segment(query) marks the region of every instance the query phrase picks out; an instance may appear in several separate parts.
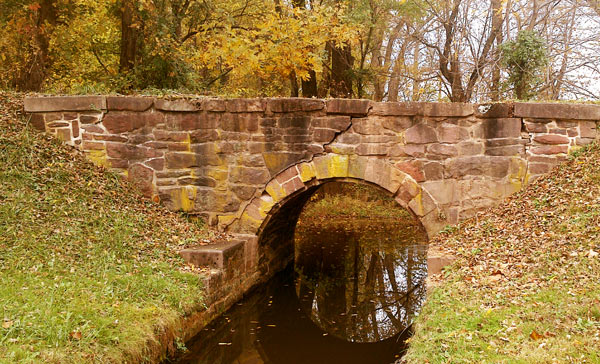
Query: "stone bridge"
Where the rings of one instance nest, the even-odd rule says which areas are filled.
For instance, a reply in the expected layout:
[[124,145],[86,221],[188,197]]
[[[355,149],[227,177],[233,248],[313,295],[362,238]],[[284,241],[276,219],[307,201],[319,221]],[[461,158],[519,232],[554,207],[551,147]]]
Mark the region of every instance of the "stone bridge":
[[431,236],[447,225],[469,217],[503,199],[566,158],[569,152],[598,138],[597,127],[600,116],[600,106],[576,104],[501,103],[480,105],[448,103],[379,103],[366,100],[174,98],[100,96],[38,97],[25,99],[25,111],[31,114],[31,125],[54,135],[82,151],[93,161],[126,176],[140,187],[143,193],[173,209],[202,215],[212,225],[238,235],[239,239],[202,249],[183,252],[188,260],[225,269],[226,280],[237,276],[253,283],[271,274],[292,259],[294,226],[304,204],[319,185],[335,180],[365,183],[379,187],[395,197],[396,201],[415,215]]

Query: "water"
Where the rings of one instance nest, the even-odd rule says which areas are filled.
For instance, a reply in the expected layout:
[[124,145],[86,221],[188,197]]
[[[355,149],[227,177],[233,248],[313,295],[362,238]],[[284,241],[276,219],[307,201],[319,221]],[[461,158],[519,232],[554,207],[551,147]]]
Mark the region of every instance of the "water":
[[421,228],[411,222],[337,219],[330,221],[305,222],[299,225],[296,232],[295,264],[252,293],[202,331],[186,345],[190,351],[178,363],[227,364],[297,364],[366,363],[381,364],[392,363],[401,356],[405,348],[405,341],[411,334],[411,323],[424,300],[427,269],[425,235]]

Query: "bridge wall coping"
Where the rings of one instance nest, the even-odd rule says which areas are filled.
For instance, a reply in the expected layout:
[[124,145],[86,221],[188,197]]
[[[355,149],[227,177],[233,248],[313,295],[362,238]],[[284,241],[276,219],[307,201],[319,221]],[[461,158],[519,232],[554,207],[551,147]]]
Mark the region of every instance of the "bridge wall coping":
[[204,97],[183,97],[159,98],[148,96],[38,96],[25,98],[24,111],[30,113],[42,113],[66,111],[145,111],[153,107],[157,110],[171,112],[190,112],[203,111],[241,113],[282,113],[302,111],[323,111],[329,114],[348,115],[357,117],[370,115],[391,116],[463,117],[474,115],[479,118],[509,118],[513,117],[539,119],[600,120],[600,105],[592,104],[542,103],[528,103],[516,102],[476,104],[431,102],[377,102],[361,99],[318,99],[296,98],[249,98],[227,99]]

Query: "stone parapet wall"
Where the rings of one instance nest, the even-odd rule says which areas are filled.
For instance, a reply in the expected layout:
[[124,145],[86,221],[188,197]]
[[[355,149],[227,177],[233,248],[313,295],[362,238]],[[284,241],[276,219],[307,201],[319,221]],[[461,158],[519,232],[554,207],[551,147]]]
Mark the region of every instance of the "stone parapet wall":
[[144,194],[162,202],[172,209],[201,214],[212,224],[237,232],[254,233],[289,197],[315,184],[334,179],[357,180],[375,184],[391,192],[389,185],[398,186],[392,193],[398,195],[398,200],[424,221],[428,217],[419,213],[424,195],[431,199],[437,215],[444,215],[431,229],[466,218],[514,192],[567,157],[568,153],[598,138],[597,128],[600,117],[600,105],[508,103],[482,105],[445,103],[378,103],[367,100],[269,99],[160,98],[107,96],[74,96],[70,97],[38,97],[25,99],[25,111],[31,114],[31,124],[38,129],[51,133],[82,151],[94,162],[114,170],[135,182]]

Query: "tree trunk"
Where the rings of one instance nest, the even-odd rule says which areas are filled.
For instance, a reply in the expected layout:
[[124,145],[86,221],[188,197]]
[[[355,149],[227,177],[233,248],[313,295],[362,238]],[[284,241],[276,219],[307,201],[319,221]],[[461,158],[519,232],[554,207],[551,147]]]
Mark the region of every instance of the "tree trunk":
[[330,92],[332,97],[341,98],[352,98],[352,78],[351,71],[354,60],[351,53],[351,47],[347,44],[339,46],[332,46],[331,78],[331,83]]
[[37,11],[38,12],[34,32],[33,40],[35,45],[31,50],[32,54],[23,71],[19,73],[14,82],[17,90],[24,91],[40,91],[47,76],[48,69],[50,68],[52,61],[48,55],[51,31],[57,20],[57,9],[55,8],[53,0],[43,0],[39,3],[40,7]]
[[309,70],[309,78],[306,80],[302,80],[302,96],[305,97],[318,97],[318,93],[316,73],[313,69]]
[[134,68],[138,49],[138,38],[139,34],[138,30],[135,26],[135,2],[132,0],[122,0],[121,19],[121,33],[120,56],[119,71],[124,74],[127,73]]
[[298,97],[299,95],[299,89],[296,75],[295,71],[292,71],[289,76],[290,82],[290,96],[293,97]]

